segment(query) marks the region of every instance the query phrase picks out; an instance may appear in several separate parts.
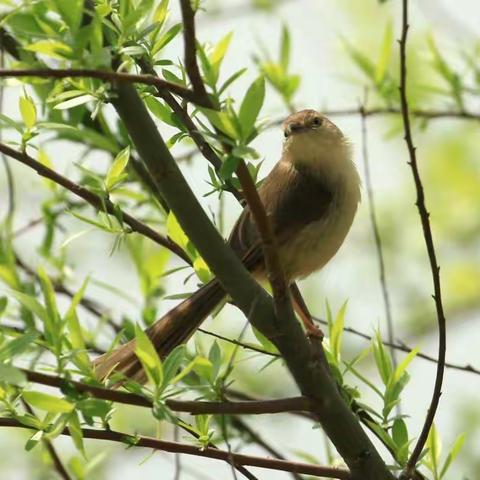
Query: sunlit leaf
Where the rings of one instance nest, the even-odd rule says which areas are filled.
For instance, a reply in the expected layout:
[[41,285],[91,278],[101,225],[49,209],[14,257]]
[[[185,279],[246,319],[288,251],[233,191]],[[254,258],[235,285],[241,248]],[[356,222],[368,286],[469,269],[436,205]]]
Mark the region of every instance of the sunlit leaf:
[[57,413],[66,413],[71,412],[74,408],[74,404],[66,400],[43,392],[33,391],[24,391],[23,394],[23,398],[32,406],[36,408],[50,412]]

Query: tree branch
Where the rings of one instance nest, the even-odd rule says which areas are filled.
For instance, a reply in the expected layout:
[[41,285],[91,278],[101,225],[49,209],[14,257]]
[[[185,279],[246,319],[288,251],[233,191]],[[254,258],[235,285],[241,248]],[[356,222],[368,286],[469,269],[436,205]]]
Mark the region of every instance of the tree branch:
[[416,203],[421,221],[426,247],[430,264],[434,289],[434,299],[437,315],[439,335],[438,359],[435,383],[430,406],[420,435],[402,474],[403,478],[412,478],[418,460],[424,447],[438,407],[441,394],[445,367],[446,347],[446,321],[444,313],[441,294],[440,269],[437,262],[432,233],[429,220],[429,215],[426,206],[424,191],[417,163],[416,150],[413,141],[410,123],[409,107],[407,93],[407,59],[406,48],[409,25],[408,10],[409,5],[408,0],[402,0],[402,34],[399,42],[400,50],[400,97],[405,140],[409,155],[409,163],[413,176],[417,195]]
[[[394,331],[394,327],[391,310],[390,299],[387,285],[385,265],[381,238],[377,220],[375,203],[369,164],[367,126],[367,121],[363,107],[361,107],[361,125],[362,147],[362,154],[364,166],[364,171],[365,181],[368,199],[368,206],[371,225],[374,238],[378,262],[380,284],[384,303],[385,313],[387,324],[388,343],[393,344],[395,338]],[[391,345],[390,350],[394,367],[396,368],[397,364],[396,350]]]
[[[289,472],[294,472],[329,478],[334,478],[342,480],[349,480],[352,478],[349,472],[346,470],[329,467],[320,466],[304,463],[264,458],[240,454],[231,453],[221,450],[208,447],[200,449],[197,446],[179,443],[160,440],[154,438],[142,436],[134,436],[111,430],[98,430],[86,428],[82,430],[83,437],[89,439],[106,440],[129,445],[174,453],[179,453],[221,460],[228,462],[232,459],[236,465],[251,466]],[[10,427],[32,429],[11,418],[0,418],[0,427]],[[62,435],[70,436],[68,429],[62,430]]]
[[[281,399],[231,402],[186,401],[170,399],[165,400],[167,407],[174,411],[189,413],[193,415],[208,414],[270,414],[297,411],[309,411],[313,409],[312,401],[305,397],[294,397]],[[154,403],[147,398],[137,394],[117,390],[113,390],[76,381],[25,369],[21,369],[30,382],[36,383],[56,388],[63,389],[68,386],[80,393],[89,394],[93,397],[109,401],[136,406],[152,408]]]
[[212,102],[207,93],[200,73],[196,59],[196,38],[194,17],[195,13],[192,8],[190,0],[180,0],[180,6],[182,15],[184,46],[184,52],[185,66],[187,73],[192,85],[193,91],[203,100],[204,104],[207,108],[213,108]]
[[78,184],[70,180],[34,159],[24,152],[18,151],[0,142],[0,152],[28,166],[33,169],[40,175],[51,180],[65,188],[86,201],[98,211],[106,211],[110,214],[114,215],[120,213],[123,221],[134,231],[149,238],[158,244],[168,249],[190,264],[191,262],[189,258],[180,246],[171,240],[161,235],[139,220],[124,212],[107,198],[103,199],[99,196]]
[[201,94],[190,90],[182,86],[162,79],[155,75],[142,74],[142,75],[111,71],[87,69],[50,69],[42,68],[40,69],[20,69],[14,70],[4,69],[0,69],[0,78],[19,77],[32,77],[62,79],[63,78],[93,78],[111,82],[137,83],[154,86],[165,91],[170,92],[198,105],[208,107],[211,105],[208,98],[204,98]]

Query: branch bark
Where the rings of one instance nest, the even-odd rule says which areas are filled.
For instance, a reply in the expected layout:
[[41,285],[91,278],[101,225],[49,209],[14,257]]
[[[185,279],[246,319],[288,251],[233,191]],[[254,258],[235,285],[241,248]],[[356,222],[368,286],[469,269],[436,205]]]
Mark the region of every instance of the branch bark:
[[[174,453],[179,453],[221,460],[225,461],[229,463],[232,459],[236,465],[252,466],[274,470],[290,472],[294,472],[329,478],[334,478],[342,480],[349,480],[353,478],[347,470],[320,466],[304,463],[265,458],[233,453],[208,447],[199,450],[198,446],[160,440],[154,438],[142,436],[135,436],[111,430],[98,430],[86,428],[82,430],[83,437],[89,439],[106,440],[129,445]],[[11,418],[0,418],[0,427],[10,427],[32,429]],[[70,436],[68,429],[62,431],[62,435]]]
[[175,94],[190,102],[206,107],[211,105],[207,97],[197,93],[182,86],[162,79],[154,75],[144,74],[140,75],[136,74],[103,70],[81,69],[18,69],[14,70],[4,69],[0,69],[0,78],[21,77],[32,77],[62,79],[63,78],[94,78],[115,83],[119,82],[132,83],[136,83],[154,86],[158,88]]
[[436,307],[439,336],[438,359],[435,383],[431,401],[422,430],[405,468],[402,474],[402,478],[414,478],[416,464],[419,459],[425,444],[437,410],[442,392],[446,353],[446,321],[443,308],[441,292],[440,269],[437,261],[433,238],[427,209],[422,181],[420,176],[410,123],[410,117],[407,90],[407,54],[406,50],[409,25],[409,0],[402,0],[402,34],[399,42],[400,50],[400,97],[405,141],[407,146],[409,157],[408,163],[412,171],[417,195],[416,203],[421,221],[423,233],[431,270],[434,289],[433,299]]
[[24,152],[18,151],[0,142],[0,152],[26,165],[34,170],[40,175],[51,180],[67,189],[93,206],[96,210],[101,211],[105,210],[110,214],[115,214],[119,212],[123,221],[135,232],[139,233],[149,238],[158,244],[163,246],[177,255],[190,264],[192,262],[181,247],[174,242],[155,231],[147,225],[122,210],[107,198],[103,199],[101,197],[78,184],[70,180],[34,159]]

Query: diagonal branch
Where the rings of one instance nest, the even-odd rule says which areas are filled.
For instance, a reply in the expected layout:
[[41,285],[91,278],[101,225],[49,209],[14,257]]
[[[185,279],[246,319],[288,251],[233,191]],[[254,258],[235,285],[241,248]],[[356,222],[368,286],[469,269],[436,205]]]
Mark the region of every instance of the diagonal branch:
[[168,238],[161,235],[145,224],[134,217],[124,212],[107,198],[103,198],[78,184],[70,180],[34,159],[24,152],[18,151],[0,142],[0,152],[28,166],[34,170],[40,175],[51,180],[65,188],[86,201],[98,211],[102,211],[106,210],[109,214],[116,215],[120,213],[122,219],[132,230],[149,238],[158,244],[168,249],[190,264],[191,262],[189,258],[180,246]]
[[[198,446],[160,440],[154,438],[143,436],[135,436],[111,430],[98,430],[87,428],[81,430],[84,438],[111,441],[130,446],[143,447],[173,453],[180,453],[214,459],[222,460],[227,462],[234,461],[235,465],[252,466],[274,470],[290,472],[294,472],[329,478],[334,478],[342,480],[351,480],[351,475],[347,470],[330,467],[320,466],[305,463],[265,458],[233,453],[208,447],[199,450]],[[11,418],[0,418],[0,427],[10,427],[32,429]],[[62,435],[70,436],[68,429],[62,430]]]
[[429,213],[426,207],[424,191],[417,163],[416,150],[413,141],[410,123],[409,107],[407,95],[407,57],[406,48],[409,25],[408,12],[409,5],[408,0],[403,0],[402,19],[402,34],[399,42],[400,48],[400,96],[405,139],[409,155],[409,163],[413,176],[417,195],[416,203],[421,221],[426,247],[430,264],[434,289],[434,299],[437,315],[439,338],[439,345],[437,369],[434,388],[430,405],[421,433],[404,470],[404,478],[412,478],[417,463],[424,447],[438,407],[442,390],[445,365],[446,349],[446,321],[444,313],[441,294],[440,269],[437,260],[429,218]]

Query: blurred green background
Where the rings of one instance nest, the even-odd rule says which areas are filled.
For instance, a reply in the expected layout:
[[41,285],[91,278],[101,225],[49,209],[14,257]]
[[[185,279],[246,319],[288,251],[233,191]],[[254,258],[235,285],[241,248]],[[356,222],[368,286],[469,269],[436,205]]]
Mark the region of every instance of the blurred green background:
[[[216,42],[231,30],[235,34],[223,67],[225,78],[243,65],[250,71],[238,81],[231,93],[244,92],[256,74],[255,57],[266,51],[277,59],[282,28],[287,26],[291,41],[290,71],[301,76],[301,85],[290,101],[292,108],[314,108],[325,111],[396,106],[398,63],[400,1],[357,0],[223,1],[207,0],[197,22],[199,40]],[[444,117],[430,120],[415,118],[414,137],[440,264],[448,326],[448,361],[461,365],[471,364],[479,368],[480,262],[480,195],[479,120]],[[367,118],[369,159],[395,330],[395,338],[436,356],[437,336],[431,277],[415,201],[415,193],[398,115],[377,115]],[[473,0],[424,0],[412,3],[412,25],[409,49],[409,76],[412,107],[427,111],[480,112],[480,4]],[[324,318],[326,299],[335,311],[348,299],[346,325],[370,334],[378,327],[386,337],[386,321],[364,180],[362,205],[348,239],[334,260],[322,271],[300,284],[313,313]],[[108,257],[112,237],[94,231],[66,246],[79,279],[89,273],[97,282],[89,286],[89,294],[102,298],[115,316],[137,319],[142,300],[139,282],[126,247]],[[480,440],[480,375],[448,369],[436,424],[446,449],[461,432],[467,435],[466,443],[448,478],[476,480],[480,478],[478,447]],[[84,478],[160,478],[173,478],[173,456],[157,452],[144,463],[147,452],[106,444],[89,444],[90,455],[108,453]],[[290,415],[264,417],[246,420],[289,455],[322,461],[327,457],[320,435],[309,423]],[[27,433],[0,429],[0,450],[9,454],[0,456],[1,477],[9,480],[52,478],[36,454],[26,454],[23,449]],[[295,388],[278,364],[261,371],[264,362],[255,359],[237,364],[235,387],[266,397],[295,395]],[[410,367],[411,380],[403,396],[402,407],[412,434],[419,431],[429,402],[435,373],[434,365],[417,358]],[[12,164],[17,190],[17,212],[14,228],[20,228],[39,215],[38,206],[47,193],[45,183],[24,167]],[[194,155],[181,165],[205,209],[218,213],[217,197],[204,195],[210,190],[204,159]],[[279,127],[266,129],[253,143],[264,160],[259,175],[264,176],[280,156],[282,136]],[[231,476],[229,467],[210,460],[184,458],[182,479],[216,479]],[[45,147],[59,172],[72,172],[71,160],[81,160],[86,153],[77,145],[67,142],[52,142]],[[360,115],[331,116],[351,140],[358,169],[364,178]],[[229,306],[206,327],[231,337],[239,336],[244,320]],[[147,416],[137,409],[120,407],[119,428],[152,434]],[[41,226],[16,240],[17,249],[32,265],[39,261],[38,248],[44,233]],[[261,115],[275,121],[289,114],[282,97],[269,87]],[[184,286],[185,273],[179,272],[161,283],[167,294],[193,291],[196,281],[190,280]],[[18,119],[17,102],[22,89],[13,87],[4,91],[3,112]],[[369,344],[346,332],[344,340],[344,355],[351,358]],[[241,208],[227,197],[223,207],[226,237]],[[389,37],[392,51],[380,80],[370,65],[378,66]],[[65,238],[86,227],[70,217],[64,221]],[[6,178],[2,171],[0,178],[0,215],[6,214]],[[257,470],[260,479],[284,479],[286,474]],[[175,58],[183,55],[180,37],[168,47]],[[107,161],[103,155],[88,153],[87,165]],[[174,151],[179,157],[191,151],[189,144],[179,144]],[[196,341],[207,350],[212,339],[198,333]],[[72,450],[68,439],[55,441],[67,455]],[[379,382],[373,366],[364,364],[364,373]],[[176,300],[163,300],[158,308],[166,312]],[[241,451],[260,454],[259,448],[251,445]],[[103,288],[99,282],[110,285],[125,295]],[[180,17],[173,1],[172,19]]]

